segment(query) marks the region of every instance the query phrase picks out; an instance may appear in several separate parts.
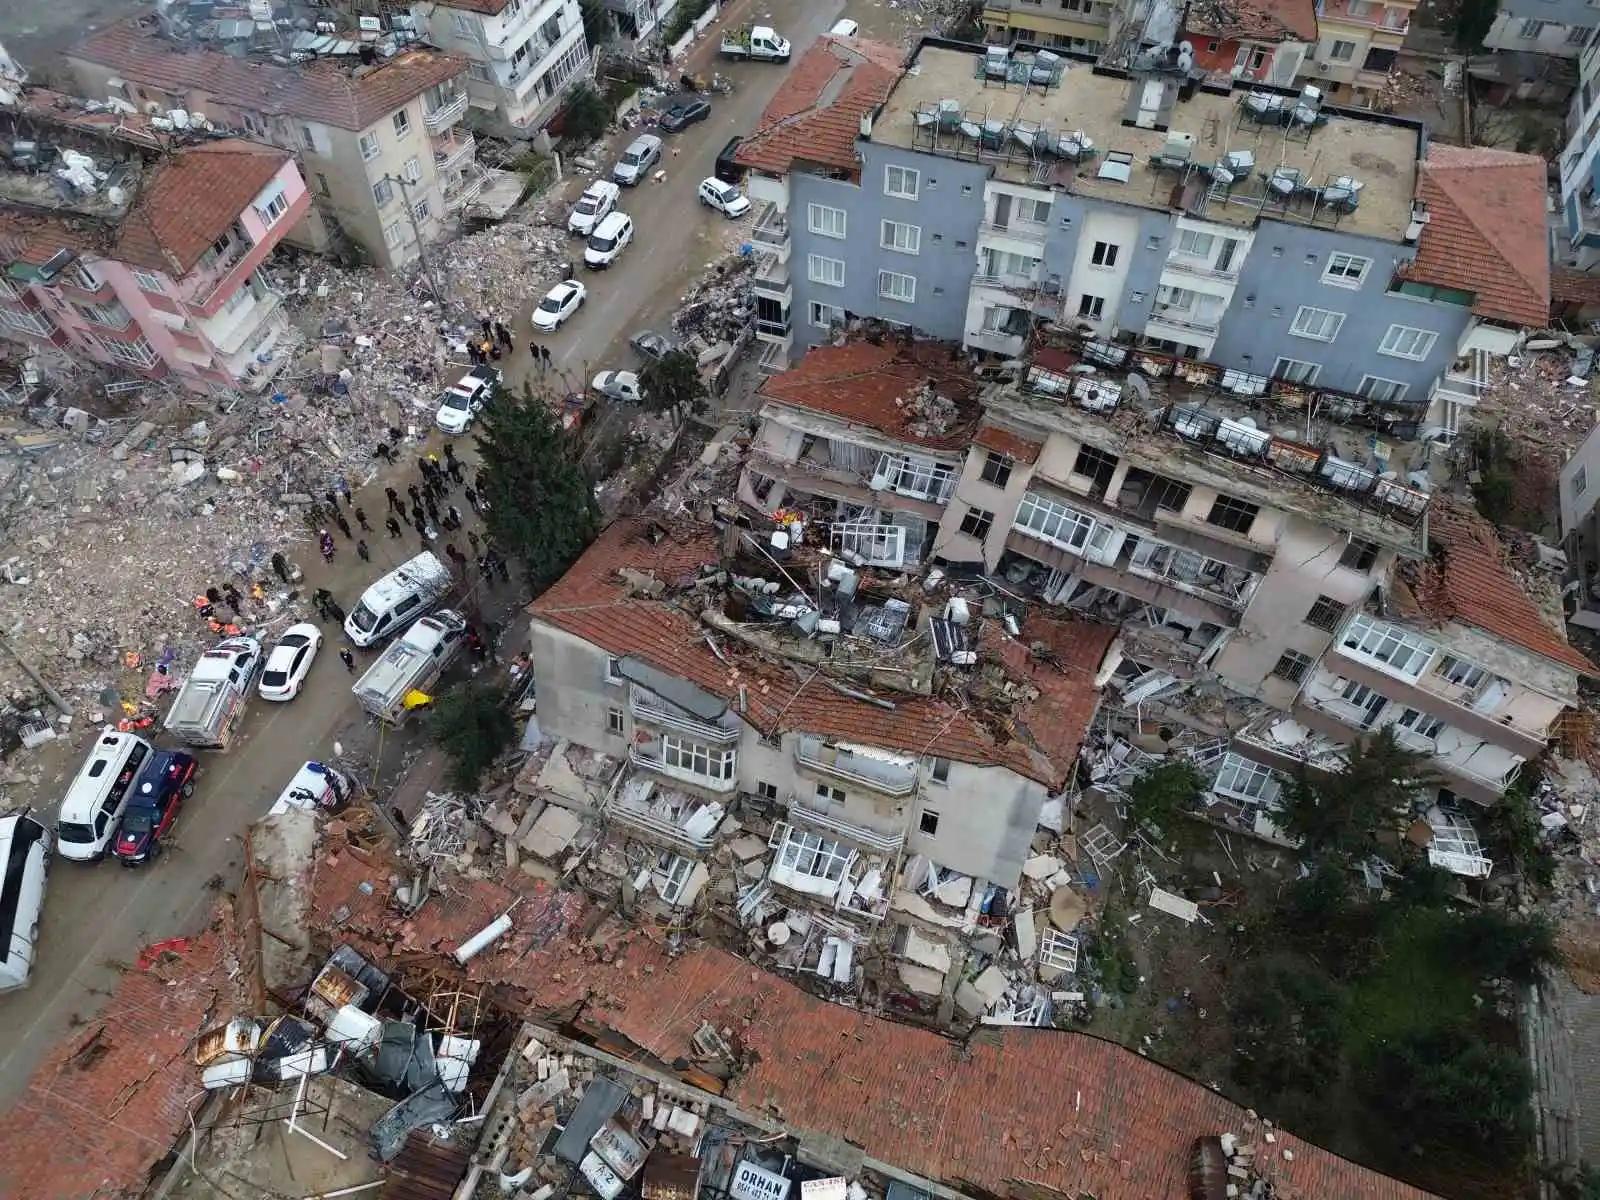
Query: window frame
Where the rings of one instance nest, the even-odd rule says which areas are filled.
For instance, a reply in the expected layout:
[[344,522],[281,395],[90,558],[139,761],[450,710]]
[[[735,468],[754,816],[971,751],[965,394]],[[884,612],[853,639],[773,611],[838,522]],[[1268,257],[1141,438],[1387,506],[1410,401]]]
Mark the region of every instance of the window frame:
[[[660,761],[667,767],[701,779],[722,783],[735,778],[737,765],[736,751],[733,747],[712,746],[672,732],[663,732],[660,738]],[[701,762],[705,764],[705,770],[698,769]]]
[[397,110],[392,114],[391,122],[395,136],[402,138],[408,136],[411,131],[409,115],[405,107]]
[[1343,568],[1365,573],[1369,572],[1381,554],[1382,548],[1381,544],[1365,539],[1351,537],[1341,553],[1339,565]]
[[1015,460],[1010,456],[991,449],[987,453],[979,475],[979,481],[1002,490],[1007,486],[1016,465]]
[[959,531],[964,535],[983,541],[991,531],[996,513],[969,505],[959,524]]
[[151,294],[166,295],[166,290],[160,276],[148,271],[137,268],[131,268],[134,279],[140,290]]
[[[1437,343],[1438,337],[1436,331],[1394,323],[1389,326],[1380,342],[1378,353],[1391,357],[1412,361],[1425,361]],[[1423,339],[1423,347],[1420,352],[1401,350],[1399,345],[1408,339],[1414,340]]]
[[608,706],[606,712],[608,734],[614,736],[622,736],[625,732],[622,708],[615,706]]
[[[1364,282],[1373,265],[1373,258],[1335,251],[1329,254],[1322,273],[1322,282],[1328,285],[1350,289],[1359,288]],[[1351,270],[1356,264],[1360,264],[1358,270],[1352,275]]]
[[[836,321],[841,324],[845,321],[845,310],[840,306],[812,300],[808,302],[808,320],[811,327],[827,330],[831,329]],[[825,310],[837,316],[824,321],[817,320],[819,310]]]
[[1223,757],[1209,790],[1247,804],[1257,804],[1269,809],[1277,808],[1284,789],[1284,782],[1277,772],[1255,761],[1229,751]]
[[[1400,381],[1365,373],[1358,384],[1357,394],[1380,404],[1401,404],[1409,390],[1409,385]],[[1376,384],[1388,385],[1390,391],[1370,387]],[[1373,394],[1381,390],[1384,394]]]
[[1335,633],[1348,613],[1348,606],[1331,597],[1320,594],[1303,619],[1304,623],[1326,632]]
[[1281,654],[1269,673],[1273,677],[1280,678],[1297,686],[1304,683],[1314,666],[1315,660],[1302,652],[1287,648]]
[[1104,319],[1105,297],[1085,292],[1080,295],[1077,315],[1081,319],[1091,321],[1099,321]]
[[[809,201],[807,208],[807,230],[814,235],[842,241],[847,237],[848,217],[847,210]],[[837,216],[837,232],[832,229],[834,216]]]
[[1092,245],[1090,266],[1101,269],[1115,269],[1120,252],[1119,244],[1096,240]]
[[[884,194],[889,197],[916,201],[920,197],[920,169],[893,164],[886,164],[884,178]],[[895,172],[900,172],[899,189],[890,184]]]
[[[1320,363],[1280,356],[1276,361],[1272,370],[1272,378],[1306,386],[1314,386],[1321,369]],[[1310,368],[1304,377],[1298,377],[1294,371],[1285,369],[1285,363],[1297,368]]]
[[[821,254],[807,253],[807,278],[809,282],[823,286],[841,288],[845,287],[845,260],[832,258]],[[819,264],[837,265],[837,279],[820,277],[817,270]]]
[[[370,130],[361,134],[358,139],[358,149],[363,162],[370,162],[382,155],[381,140],[376,130]],[[370,153],[368,144],[370,139]]]
[[[1302,304],[1298,308],[1289,328],[1289,335],[1331,344],[1337,337],[1347,316],[1345,313]],[[1327,334],[1311,332],[1302,325],[1314,319],[1323,324],[1326,317],[1334,320],[1332,332]]]
[[[1178,256],[1207,262],[1209,263],[1215,250],[1217,235],[1200,230],[1188,229],[1180,229],[1175,251]],[[1193,249],[1193,243],[1197,240],[1203,240],[1205,248],[1201,250]],[[1190,244],[1186,246],[1186,239]]]
[[[885,218],[880,221],[880,248],[891,252],[913,256],[920,255],[921,227],[908,222],[901,222]],[[890,234],[891,229],[897,232],[909,231],[912,236],[908,237],[906,245],[898,245],[895,238]]]
[[[1259,505],[1219,492],[1205,518],[1205,524],[1246,537],[1262,511]],[[1238,528],[1234,524],[1216,519],[1219,514],[1225,512],[1230,514],[1230,521],[1236,520],[1243,516],[1246,509],[1250,512],[1243,528]]]
[[[877,273],[877,293],[879,298],[899,303],[916,304],[917,276],[907,273],[880,269]],[[893,281],[904,281],[909,283],[908,294],[900,295],[885,285]]]
[[1341,652],[1346,656],[1368,663],[1374,668],[1392,676],[1414,682],[1426,673],[1439,653],[1438,647],[1429,639],[1390,622],[1379,622],[1361,612],[1353,619],[1338,642]]
[[393,202],[395,189],[388,178],[384,177],[374,182],[371,189],[375,206],[380,209],[384,208]]
[[941,814],[936,810],[924,808],[918,813],[918,836],[928,840],[936,840],[940,821]]

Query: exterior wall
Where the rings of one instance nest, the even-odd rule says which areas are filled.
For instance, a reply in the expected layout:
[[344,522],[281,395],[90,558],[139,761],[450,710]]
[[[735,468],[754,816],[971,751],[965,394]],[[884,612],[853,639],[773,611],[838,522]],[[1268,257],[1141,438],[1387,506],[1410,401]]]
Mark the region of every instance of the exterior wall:
[[1237,40],[1195,29],[1187,37],[1194,44],[1196,65],[1215,78],[1223,80],[1244,79],[1281,86],[1288,86],[1301,71],[1311,47],[1292,39],[1277,43],[1254,40]]
[[1557,246],[1557,258],[1585,270],[1591,269],[1600,259],[1600,194],[1600,127],[1600,38],[1594,38],[1579,57],[1580,84],[1570,102],[1567,124],[1568,141],[1559,159],[1561,202],[1568,244],[1565,248]]
[[426,27],[431,43],[471,59],[473,66],[463,81],[475,113],[474,123],[499,137],[531,137],[553,116],[565,92],[593,72],[578,0],[510,0],[506,9],[494,17],[443,5],[414,3],[411,15]]
[[[1147,321],[1172,220],[1168,214],[1062,196],[1045,253],[1045,269],[1052,275],[1059,273],[1063,281],[1062,322],[1093,324],[1097,333],[1109,335],[1120,329],[1142,329]],[[1095,265],[1097,244],[1116,247],[1112,266]],[[1098,298],[1101,302],[1098,318],[1084,311],[1085,297]]]
[[[1387,291],[1399,264],[1413,258],[1409,248],[1378,240],[1280,222],[1262,222],[1239,280],[1236,293],[1243,298],[1226,313],[1211,358],[1225,365],[1269,376],[1280,359],[1317,364],[1316,383],[1350,392],[1360,392],[1364,377],[1371,376],[1405,385],[1405,403],[1425,404],[1431,385],[1453,361],[1462,337],[1473,321],[1469,309]],[[1391,324],[1434,332],[1432,348],[1420,359],[1407,359],[1377,352]],[[1301,306],[1344,314],[1344,319],[1331,342],[1304,337],[1289,332]],[[1359,284],[1325,278],[1334,252],[1372,260]]]
[[1560,470],[1558,482],[1561,536],[1567,542],[1569,555],[1573,554],[1575,546],[1587,547],[1592,558],[1596,543],[1595,507],[1600,498],[1600,424],[1584,440]]
[[1045,47],[1069,49],[1087,53],[1098,53],[1109,40],[1109,27],[1115,5],[1098,0],[986,0],[983,10],[983,22],[987,39],[992,43],[1008,44],[1019,40]]
[[[1502,4],[1484,41],[1485,49],[1523,51],[1576,60],[1592,37],[1600,16],[1582,0],[1558,0],[1554,3],[1527,3],[1510,5]],[[1513,8],[1523,9],[1521,13],[1512,12]]]
[[[799,172],[790,175],[789,222],[793,292],[792,314],[796,352],[826,340],[826,330],[811,325],[811,303],[831,305],[850,313],[907,325],[939,339],[961,340],[987,167],[858,142],[863,161],[860,184]],[[882,225],[885,220],[916,226],[921,231],[919,253],[912,255],[882,248]],[[810,204],[842,209],[846,212],[845,239],[824,236],[810,230]],[[885,195],[885,168],[891,164],[919,171],[917,199],[904,199]],[[879,271],[889,271],[915,277],[915,302],[905,303],[879,296]],[[846,261],[842,288],[811,280],[810,255]]]
[[1303,70],[1312,78],[1330,85],[1330,91],[1342,99],[1345,87],[1353,87],[1358,100],[1368,96],[1383,83],[1404,40],[1416,4],[1415,0],[1386,4],[1379,0],[1318,0],[1318,40]]
[[[1042,785],[1002,768],[951,762],[946,785],[940,785],[929,777],[918,799],[917,811],[909,824],[908,853],[922,854],[943,866],[1008,889],[1016,889],[1046,795]],[[937,832],[930,838],[919,833],[921,812],[938,813]]]

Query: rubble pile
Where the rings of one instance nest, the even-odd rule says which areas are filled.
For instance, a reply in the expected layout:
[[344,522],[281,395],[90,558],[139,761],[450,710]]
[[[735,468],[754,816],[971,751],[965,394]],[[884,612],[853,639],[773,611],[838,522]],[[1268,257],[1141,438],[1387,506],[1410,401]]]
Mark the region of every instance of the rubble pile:
[[735,341],[754,318],[756,305],[750,279],[755,263],[753,257],[733,256],[716,261],[709,265],[696,283],[682,299],[673,319],[673,330],[683,338],[698,337],[708,344]]
[[1473,415],[1477,423],[1500,426],[1502,434],[1559,461],[1579,445],[1596,424],[1600,411],[1592,391],[1590,371],[1579,359],[1592,363],[1593,351],[1574,337],[1531,338],[1520,355],[1488,359],[1488,385]]
[[917,437],[936,437],[948,434],[952,427],[962,420],[962,414],[955,401],[939,392],[931,381],[925,381],[914,389],[910,394],[895,401],[895,407],[905,413],[907,418],[906,431]]

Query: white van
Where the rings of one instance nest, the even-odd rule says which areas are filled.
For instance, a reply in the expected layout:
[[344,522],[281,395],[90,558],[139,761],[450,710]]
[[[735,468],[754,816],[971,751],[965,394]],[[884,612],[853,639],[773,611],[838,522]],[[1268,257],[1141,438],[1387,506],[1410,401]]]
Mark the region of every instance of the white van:
[[592,269],[607,267],[616,260],[624,248],[631,243],[634,227],[631,218],[625,213],[613,212],[602,220],[595,228],[587,242],[584,254],[585,265]]
[[34,959],[51,849],[51,834],[41,822],[23,812],[0,816],[0,993],[26,986]]
[[349,640],[358,647],[366,647],[405,627],[424,614],[449,590],[453,580],[449,570],[433,553],[424,551],[370,585],[345,620],[344,631]]
[[106,725],[61,803],[56,826],[56,851],[64,858],[75,861],[93,862],[104,855],[127,805],[134,781],[143,763],[152,750],[150,743],[134,734],[117,732],[113,726]]

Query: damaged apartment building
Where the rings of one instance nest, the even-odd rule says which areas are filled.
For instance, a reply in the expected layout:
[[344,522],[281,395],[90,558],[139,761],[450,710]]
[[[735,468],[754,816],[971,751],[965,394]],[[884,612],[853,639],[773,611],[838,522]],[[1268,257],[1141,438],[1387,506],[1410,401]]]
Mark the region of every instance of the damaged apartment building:
[[[853,991],[864,970],[932,1015],[962,1003],[971,1019],[1000,998],[959,994],[969,941],[1006,928],[1032,882],[1023,876],[1040,818],[1059,821],[1060,795],[1072,779],[1115,636],[1109,627],[1036,610],[993,621],[948,591],[843,558],[799,521],[761,532],[739,522],[664,524],[641,518],[618,522],[529,610],[539,729],[553,750],[532,757],[516,787],[535,798],[516,832],[521,849],[564,871],[578,870],[674,926],[710,903],[743,930],[755,957]],[[1021,955],[1055,944],[1054,931],[1044,931]]]
[[1244,389],[1223,370],[1097,341],[1038,347],[1014,380],[982,384],[938,346],[895,339],[815,348],[792,370],[763,383],[760,419],[738,488],[741,504],[780,520],[803,519],[842,560],[925,578],[974,581],[1009,608],[1100,621],[1119,630],[1092,776],[1107,781],[1166,749],[1190,752],[1210,774],[1215,816],[1272,837],[1271,812],[1295,763],[1337,769],[1342,747],[1380,725],[1429,758],[1447,782],[1439,803],[1493,802],[1545,745],[1590,665],[1539,610],[1507,566],[1492,529],[1469,509],[1431,490],[1431,447],[1395,411],[1275,380]]

